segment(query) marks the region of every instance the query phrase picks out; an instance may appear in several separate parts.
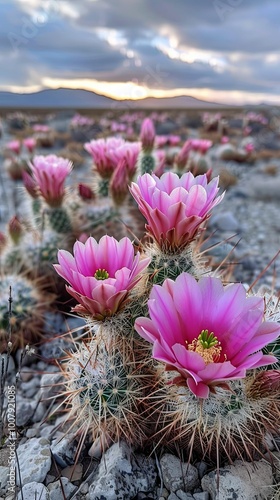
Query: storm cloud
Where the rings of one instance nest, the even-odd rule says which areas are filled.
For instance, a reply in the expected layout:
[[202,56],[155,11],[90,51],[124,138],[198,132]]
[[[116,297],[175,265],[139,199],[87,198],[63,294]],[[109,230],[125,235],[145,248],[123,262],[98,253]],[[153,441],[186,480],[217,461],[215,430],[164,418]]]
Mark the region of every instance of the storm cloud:
[[0,60],[3,69],[0,75],[0,89],[7,90],[15,88],[25,90],[32,86],[45,87],[44,80],[64,81],[80,80],[82,88],[84,79],[105,82],[134,82],[148,89],[172,90],[182,89],[187,93],[188,89],[206,89],[210,91],[237,92],[246,95],[255,94],[257,99],[262,95],[276,99],[279,93],[280,69],[279,27],[280,11],[280,0],[195,0],[102,0],[80,0],[76,2],[64,0],[12,0],[1,2],[0,11],[2,30],[0,34],[1,51]]

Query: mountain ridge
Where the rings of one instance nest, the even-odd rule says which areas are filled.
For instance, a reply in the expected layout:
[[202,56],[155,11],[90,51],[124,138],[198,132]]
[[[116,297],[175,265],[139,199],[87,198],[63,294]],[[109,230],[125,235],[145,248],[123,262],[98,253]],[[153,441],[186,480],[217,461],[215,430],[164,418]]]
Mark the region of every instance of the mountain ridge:
[[166,109],[189,108],[223,108],[228,105],[223,104],[208,102],[189,96],[178,96],[167,98],[157,98],[149,97],[144,99],[134,100],[117,100],[88,90],[59,88],[60,89],[44,89],[37,92],[21,94],[5,91],[0,91],[0,108],[20,108],[25,109],[36,108],[85,109],[140,109],[158,109],[162,108]]

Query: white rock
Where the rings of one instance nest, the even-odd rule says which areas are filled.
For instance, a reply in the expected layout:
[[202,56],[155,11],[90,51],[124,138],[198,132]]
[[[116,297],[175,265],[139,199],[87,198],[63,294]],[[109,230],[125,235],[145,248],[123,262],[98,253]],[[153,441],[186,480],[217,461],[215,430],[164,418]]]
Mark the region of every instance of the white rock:
[[[19,463],[21,482],[24,485],[35,481],[39,483],[43,482],[51,466],[51,457],[49,441],[43,438],[38,439],[36,438],[32,438],[23,444],[19,445],[17,451]],[[19,475],[17,472],[17,483],[19,486]]]
[[66,499],[70,498],[77,488],[77,487],[72,484],[67,478],[61,476],[60,480],[58,480],[48,485],[49,495],[50,500],[60,500],[65,497]]
[[198,472],[196,468],[192,465],[187,463],[182,463],[180,459],[171,454],[164,454],[161,459],[160,462],[162,470],[163,480],[165,486],[169,491],[174,492],[181,489],[186,491],[190,491],[194,489],[199,483],[198,476]]
[[153,490],[155,487],[157,476],[154,460],[143,455],[139,454],[133,454],[131,449],[124,441],[113,445],[106,452],[103,456],[99,465],[98,471],[93,482],[90,486],[87,498],[90,500],[99,500],[102,496],[108,500],[120,500],[132,498],[139,492],[147,492]]
[[219,492],[217,488],[217,472],[215,471],[211,472],[203,477],[201,483],[203,490],[208,492],[212,500],[227,500],[231,499],[240,500],[258,500],[267,499],[273,483],[272,469],[269,463],[263,460],[252,463],[244,462],[236,460],[233,464],[219,470]]
[[177,498],[179,498],[181,500],[193,500],[193,496],[189,493],[187,493],[180,489],[181,490],[177,490],[176,493]]
[[10,467],[0,466],[0,494],[4,494],[6,492],[8,484],[8,480],[9,468]]
[[75,434],[69,434],[62,438],[57,438],[51,446],[51,450],[54,457],[56,461],[60,466],[64,468],[69,465],[73,465],[75,461],[75,454],[77,446],[76,445]]
[[31,499],[50,500],[49,493],[47,489],[44,485],[37,482],[30,482],[32,483],[25,484],[22,489],[21,492],[19,492],[17,496],[17,500],[27,499]]
[[205,492],[194,493],[193,496],[194,499],[197,500],[208,500],[209,498],[209,493],[205,491]]
[[60,374],[62,373],[49,373],[47,374],[43,374],[42,378],[41,379],[41,398],[43,401],[49,398],[57,395],[61,389],[61,385],[60,384],[64,379],[64,377]]

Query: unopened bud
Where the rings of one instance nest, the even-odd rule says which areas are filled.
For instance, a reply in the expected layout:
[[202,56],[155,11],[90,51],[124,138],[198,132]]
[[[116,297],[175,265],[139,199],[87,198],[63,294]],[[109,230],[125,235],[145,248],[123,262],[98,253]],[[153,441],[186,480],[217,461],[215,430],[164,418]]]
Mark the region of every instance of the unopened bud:
[[17,216],[14,216],[9,222],[8,224],[8,228],[9,234],[13,242],[17,245],[22,237],[23,231],[22,225]]
[[128,185],[129,181],[126,164],[126,160],[124,159],[119,162],[117,167],[112,176],[110,184],[110,190],[113,201],[118,206],[122,204],[128,193]]
[[140,138],[142,145],[143,150],[146,152],[150,152],[153,150],[156,133],[155,135],[155,129],[152,121],[150,118],[146,118],[143,122],[141,127]]
[[80,183],[78,187],[80,197],[85,201],[92,200],[95,198],[95,195],[93,191],[88,185]]

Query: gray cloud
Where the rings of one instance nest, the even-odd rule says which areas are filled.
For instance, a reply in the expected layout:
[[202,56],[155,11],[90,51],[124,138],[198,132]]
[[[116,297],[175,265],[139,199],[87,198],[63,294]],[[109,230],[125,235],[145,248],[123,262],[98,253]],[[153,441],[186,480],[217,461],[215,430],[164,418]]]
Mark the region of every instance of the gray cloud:
[[[56,9],[45,8],[45,17],[41,23],[35,21],[42,10],[32,12],[28,0],[24,4],[18,0],[1,2],[0,13],[2,24],[5,28],[0,34],[1,53],[0,62],[8,70],[1,72],[0,85],[29,85],[31,80],[35,83],[40,83],[40,75],[55,78],[90,78],[109,81],[126,81],[133,80],[152,88],[170,89],[175,88],[208,88],[216,90],[232,90],[273,94],[279,94],[280,66],[279,32],[280,0],[195,0],[133,0],[81,0],[74,5],[79,15],[75,17],[67,13],[65,6],[73,4],[69,0],[63,2],[64,10],[59,9],[61,0],[48,0],[56,3]],[[179,52],[197,51],[194,62],[190,63],[171,57],[166,53],[169,37],[177,37]],[[217,60],[216,66],[208,62],[205,53],[212,53]]]

